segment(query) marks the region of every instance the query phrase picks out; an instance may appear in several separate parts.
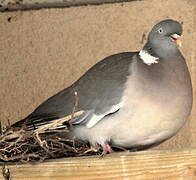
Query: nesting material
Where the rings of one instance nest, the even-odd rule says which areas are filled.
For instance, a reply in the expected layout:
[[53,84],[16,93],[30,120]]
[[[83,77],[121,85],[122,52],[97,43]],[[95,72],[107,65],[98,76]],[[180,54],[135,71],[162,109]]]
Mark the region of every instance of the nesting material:
[[[0,161],[9,162],[17,162],[42,161],[46,159],[50,159],[64,157],[74,157],[88,155],[94,155],[102,153],[100,147],[92,147],[86,142],[76,139],[70,139],[66,137],[66,133],[69,132],[69,128],[61,130],[57,130],[51,129],[57,126],[63,122],[68,121],[73,118],[73,114],[64,118],[58,119],[49,124],[43,126],[37,129],[29,131],[25,126],[18,128],[7,127],[1,135],[0,138]],[[80,115],[82,111],[74,113],[74,117]]]

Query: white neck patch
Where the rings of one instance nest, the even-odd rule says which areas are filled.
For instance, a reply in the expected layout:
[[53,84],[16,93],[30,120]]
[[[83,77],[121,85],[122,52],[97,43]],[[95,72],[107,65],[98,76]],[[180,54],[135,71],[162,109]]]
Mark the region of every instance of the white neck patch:
[[142,59],[145,64],[149,65],[154,64],[159,62],[158,59],[160,58],[156,57],[155,57],[151,55],[146,51],[145,50],[141,50],[139,53],[140,58]]

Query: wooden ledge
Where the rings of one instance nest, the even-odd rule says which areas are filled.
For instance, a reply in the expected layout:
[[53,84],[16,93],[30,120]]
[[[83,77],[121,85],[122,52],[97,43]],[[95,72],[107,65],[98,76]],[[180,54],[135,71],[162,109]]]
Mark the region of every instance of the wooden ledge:
[[[119,153],[115,154],[107,155],[102,158],[96,156],[75,158],[67,158],[44,162],[43,163],[35,164],[7,165],[11,175],[11,178],[15,180],[25,180],[23,179],[40,180],[38,179],[44,180],[53,179],[58,180],[62,179],[63,180],[67,179],[72,180],[91,180],[102,179],[107,180],[128,179],[133,180],[137,179],[141,180],[157,179],[161,180],[165,179],[196,180],[196,148],[189,149],[177,150],[155,151],[157,150],[149,151],[138,152],[128,153]],[[0,179],[4,179],[2,175],[0,175]]]

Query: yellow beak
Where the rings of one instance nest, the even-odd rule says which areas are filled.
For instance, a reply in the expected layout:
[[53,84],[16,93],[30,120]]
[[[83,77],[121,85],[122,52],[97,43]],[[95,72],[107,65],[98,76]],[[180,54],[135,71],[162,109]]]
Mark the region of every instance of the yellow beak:
[[176,42],[176,44],[180,47],[182,47],[181,36],[177,34],[173,34],[172,36],[171,34],[171,39]]
[[178,39],[175,41],[176,43],[179,47],[182,47],[182,44],[181,39]]

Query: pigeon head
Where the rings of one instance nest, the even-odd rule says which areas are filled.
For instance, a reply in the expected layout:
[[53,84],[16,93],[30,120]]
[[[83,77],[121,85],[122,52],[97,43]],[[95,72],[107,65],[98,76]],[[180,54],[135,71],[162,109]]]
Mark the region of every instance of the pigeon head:
[[182,27],[180,23],[176,21],[168,19],[169,20],[164,20],[155,25],[152,29],[148,36],[148,40],[152,45],[160,47],[157,45],[161,43],[165,45],[165,43],[166,43],[171,46],[176,47],[176,45],[181,45],[179,40],[181,35],[182,35]]
[[169,19],[168,19],[160,22],[153,27],[148,36],[148,40],[143,49],[143,52],[147,53],[157,59],[164,59],[173,57],[180,53],[179,48],[180,45],[181,47],[181,40],[180,40],[182,33],[182,26],[179,22]]

